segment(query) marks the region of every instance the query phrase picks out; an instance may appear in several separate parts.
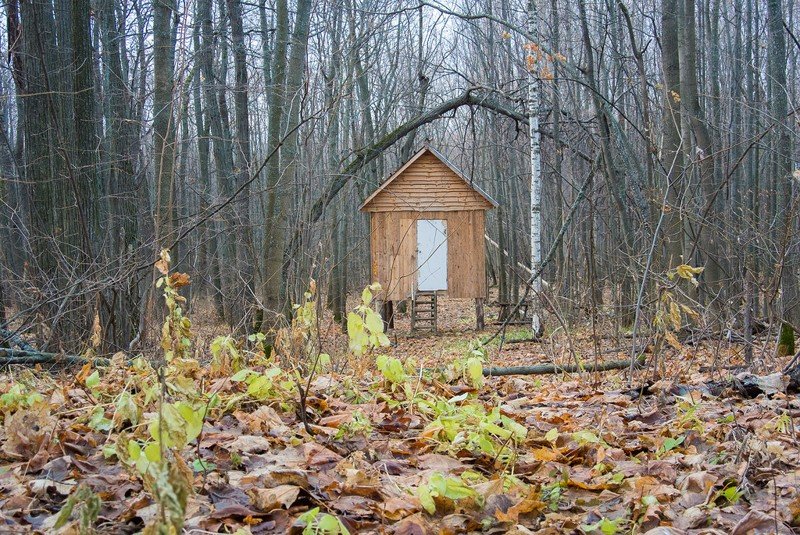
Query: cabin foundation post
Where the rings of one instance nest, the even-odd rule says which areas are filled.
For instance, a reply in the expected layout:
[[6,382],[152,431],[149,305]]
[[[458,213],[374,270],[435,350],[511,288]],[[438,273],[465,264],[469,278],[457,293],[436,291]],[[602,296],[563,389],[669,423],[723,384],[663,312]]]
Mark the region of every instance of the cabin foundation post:
[[394,329],[394,310],[393,301],[388,300],[382,302],[380,307],[381,313],[382,318],[384,323],[384,331],[386,332],[390,329]]
[[485,327],[484,302],[484,298],[475,298],[476,320],[476,327],[479,331],[484,329]]

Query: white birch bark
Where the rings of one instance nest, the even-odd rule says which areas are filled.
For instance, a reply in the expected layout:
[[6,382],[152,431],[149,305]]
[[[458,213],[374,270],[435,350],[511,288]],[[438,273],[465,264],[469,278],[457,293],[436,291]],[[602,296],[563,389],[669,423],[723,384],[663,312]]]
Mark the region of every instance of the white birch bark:
[[[540,80],[536,72],[536,63],[539,59],[537,14],[536,0],[528,0],[528,32],[532,39],[527,48],[528,87],[527,110],[529,118],[529,129],[531,180],[530,194],[531,198],[530,209],[531,261],[531,270],[535,276],[532,282],[532,288],[537,295],[542,289],[542,280],[539,271],[541,267],[541,156],[539,124],[540,94]],[[536,337],[541,336],[543,329],[543,323],[538,310],[534,309],[532,316],[532,334]]]

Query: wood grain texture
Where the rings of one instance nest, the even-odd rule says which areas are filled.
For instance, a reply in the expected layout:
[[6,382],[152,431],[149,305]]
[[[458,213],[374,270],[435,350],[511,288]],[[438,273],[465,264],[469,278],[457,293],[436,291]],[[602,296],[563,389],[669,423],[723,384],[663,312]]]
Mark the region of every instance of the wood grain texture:
[[381,283],[384,289],[383,300],[404,300],[412,294],[417,279],[416,224],[417,219],[439,219],[447,221],[448,237],[448,289],[445,295],[456,298],[482,298],[486,296],[485,251],[484,239],[485,223],[485,210],[462,210],[458,211],[414,211],[372,212],[371,217],[371,260],[373,280]]
[[492,204],[432,153],[424,153],[391,182],[387,185],[365,205],[363,209],[370,212],[390,212],[402,210],[415,211],[447,211],[484,210],[493,208]]

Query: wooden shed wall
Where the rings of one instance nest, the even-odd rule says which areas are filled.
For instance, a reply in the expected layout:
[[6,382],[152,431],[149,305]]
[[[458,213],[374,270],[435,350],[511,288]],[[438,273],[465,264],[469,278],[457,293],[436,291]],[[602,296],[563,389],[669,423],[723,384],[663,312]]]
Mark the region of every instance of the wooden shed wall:
[[471,187],[451,169],[433,154],[427,152],[414,161],[398,176],[365,205],[364,209],[371,212],[404,211],[449,211],[482,210],[493,208],[492,204]]
[[389,300],[404,300],[411,295],[416,279],[417,265],[416,242],[416,219],[447,220],[448,252],[448,296],[456,298],[482,298],[486,296],[485,251],[484,239],[485,229],[485,210],[462,210],[453,211],[416,212],[412,211],[376,212],[371,214],[371,278],[381,283],[386,293],[383,298]]

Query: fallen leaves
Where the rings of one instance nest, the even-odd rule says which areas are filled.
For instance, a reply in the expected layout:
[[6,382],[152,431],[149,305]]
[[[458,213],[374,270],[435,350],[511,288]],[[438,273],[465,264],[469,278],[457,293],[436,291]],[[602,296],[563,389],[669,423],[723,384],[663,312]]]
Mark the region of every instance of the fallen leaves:
[[294,485],[279,485],[273,488],[259,488],[251,489],[248,493],[254,505],[259,509],[266,512],[270,512],[278,508],[288,508],[295,503],[300,494],[301,488]]
[[2,451],[8,458],[17,460],[30,459],[39,452],[46,439],[54,432],[57,419],[51,416],[49,404],[40,402],[27,409],[20,410],[7,416],[4,423],[5,439],[2,446]]
[[707,376],[696,372],[651,384],[648,389],[626,390],[616,374],[606,374],[600,384],[589,384],[592,377],[489,378],[477,389],[469,372],[425,375],[411,374],[400,351],[431,354],[441,339],[403,340],[383,363],[385,374],[376,369],[354,376],[327,371],[311,380],[306,413],[315,436],[307,434],[299,417],[292,378],[272,362],[239,374],[253,380],[232,381],[190,361],[186,376],[169,379],[176,391],[203,387],[204,403],[184,404],[176,399],[162,405],[163,429],[151,426],[158,416],[157,385],[144,363],[124,369],[124,358],[107,370],[82,369],[76,377],[37,382],[0,381],[1,451],[5,464],[0,471],[0,532],[53,531],[60,510],[82,489],[64,529],[76,526],[84,503],[98,498],[97,521],[112,531],[140,531],[161,516],[155,483],[120,464],[116,450],[122,432],[146,448],[154,438],[175,434],[165,448],[187,462],[164,474],[165,481],[184,481],[171,489],[185,517],[184,528],[211,532],[298,533],[307,527],[364,533],[418,534],[479,532],[531,534],[633,532],[667,535],[693,532],[788,533],[800,524],[800,452],[796,427],[800,402],[783,394],[782,385],[767,377],[759,384],[763,394],[755,399],[713,396],[703,383]]

